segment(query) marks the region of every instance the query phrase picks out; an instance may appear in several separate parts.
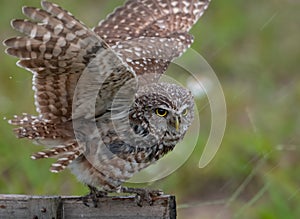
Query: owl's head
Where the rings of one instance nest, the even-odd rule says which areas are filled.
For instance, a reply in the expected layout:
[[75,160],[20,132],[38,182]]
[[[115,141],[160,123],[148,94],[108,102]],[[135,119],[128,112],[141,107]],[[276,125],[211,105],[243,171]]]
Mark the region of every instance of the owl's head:
[[163,83],[154,83],[143,87],[137,92],[135,102],[130,114],[133,128],[137,134],[145,135],[149,134],[156,137],[157,139],[166,138],[170,140],[170,144],[173,144],[182,139],[187,130],[191,124],[194,117],[194,100],[190,91],[175,84]]

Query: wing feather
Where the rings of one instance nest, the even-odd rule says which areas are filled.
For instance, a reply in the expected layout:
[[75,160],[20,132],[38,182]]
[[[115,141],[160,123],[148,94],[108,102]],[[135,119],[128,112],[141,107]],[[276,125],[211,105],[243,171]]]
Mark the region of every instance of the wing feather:
[[46,158],[50,157],[59,159],[49,168],[53,172],[58,172],[64,169],[75,159],[83,153],[83,149],[75,139],[74,132],[78,131],[73,126],[73,121],[91,120],[111,109],[114,98],[119,92],[123,102],[130,103],[137,88],[137,75],[153,73],[159,75],[165,72],[170,62],[175,58],[181,55],[193,42],[193,38],[188,32],[192,26],[202,15],[211,0],[129,0],[121,7],[117,9],[96,27],[92,30],[75,18],[72,14],[55,4],[45,1],[41,1],[42,9],[31,7],[23,7],[23,14],[31,20],[17,19],[11,22],[12,27],[24,35],[8,39],[3,43],[7,46],[6,53],[19,58],[18,65],[33,73],[33,86],[36,109],[39,115],[35,116],[26,115],[17,116],[9,122],[19,127],[14,130],[19,138],[28,138],[40,143],[50,146],[50,148],[32,155],[33,159]]
[[[109,63],[109,65],[115,65],[120,66],[124,65],[115,54],[109,49],[107,44],[94,32],[87,27],[68,12],[64,10],[57,5],[46,1],[42,1],[42,9],[31,7],[23,7],[23,13],[33,21],[18,19],[12,21],[12,27],[27,36],[9,38],[3,43],[8,47],[6,51],[9,54],[19,58],[18,65],[32,72],[33,72],[33,88],[35,92],[35,104],[38,112],[43,119],[58,123],[71,120],[74,94],[78,81],[85,69],[89,64],[101,51],[106,50],[116,63]],[[110,72],[103,72],[100,65],[98,69],[99,78],[106,78],[108,74],[113,73],[114,69],[110,68]],[[135,76],[127,66],[125,71],[120,74],[124,73]],[[119,86],[116,80],[115,87]]]
[[[135,40],[145,36],[145,46],[150,44],[146,41],[155,38],[165,38],[173,40],[174,43],[172,47],[174,51],[171,56],[166,56],[162,59],[149,57],[147,53],[145,57],[135,59],[131,58],[125,51],[122,55],[124,61],[129,59],[128,64],[135,70],[137,74],[153,73],[158,74],[163,74],[166,70],[170,62],[175,58],[180,56],[191,45],[192,41],[186,39],[192,39],[192,36],[187,33],[202,15],[208,6],[210,0],[138,0],[129,0],[122,6],[118,8],[104,20],[100,21],[98,25],[93,30],[110,45],[121,45],[122,47],[123,42],[133,41],[132,48],[135,48],[134,44]],[[165,50],[168,49],[168,45],[161,44],[162,55],[164,55]],[[149,61],[141,68],[140,63],[145,61],[146,58]],[[180,46],[176,43],[180,41]]]

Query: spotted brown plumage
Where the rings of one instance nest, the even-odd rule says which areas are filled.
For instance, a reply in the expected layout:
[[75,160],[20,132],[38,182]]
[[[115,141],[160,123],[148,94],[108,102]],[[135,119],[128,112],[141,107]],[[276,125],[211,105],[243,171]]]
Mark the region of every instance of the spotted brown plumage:
[[[164,46],[164,51],[158,52],[161,54],[166,54],[166,49],[173,49],[171,56],[167,55],[163,59],[146,54],[140,57],[136,56],[128,64],[133,67],[137,74],[152,73],[161,74],[165,72],[170,62],[175,58],[181,55],[193,42],[193,36],[188,33],[191,28],[203,14],[207,8],[210,0],[196,0],[192,1],[188,0],[128,0],[124,6],[118,8],[104,20],[99,22],[98,26],[93,30],[112,47],[122,46],[124,41],[136,41],[140,40],[143,44],[142,51],[147,51],[147,47],[156,44],[148,41],[152,39],[156,40],[159,50],[162,44],[157,42],[157,38],[168,40],[171,46]],[[136,49],[136,43],[131,44],[132,49]],[[150,51],[154,52],[154,48],[150,48]],[[129,57],[127,53],[125,57]]]
[[[42,9],[31,7],[23,7],[23,12],[30,20],[17,19],[12,21],[12,27],[25,35],[7,39],[4,43],[7,47],[7,53],[20,59],[17,64],[33,73],[33,87],[37,116],[23,114],[10,120],[11,124],[17,126],[14,130],[18,138],[31,138],[34,142],[48,146],[45,150],[32,154],[31,159],[52,158],[58,159],[49,169],[53,172],[60,172],[68,166],[79,180],[88,185],[94,194],[97,189],[110,192],[129,192],[134,190],[122,187],[122,183],[131,178],[133,174],[148,166],[173,149],[184,136],[193,118],[193,98],[189,91],[177,85],[157,82],[158,77],[165,72],[170,62],[184,52],[193,43],[193,38],[188,32],[201,16],[209,4],[209,0],[180,1],[176,0],[129,0],[121,7],[117,9],[92,30],[68,12],[57,5],[46,1],[41,1]],[[155,74],[151,83],[144,83],[142,78]],[[159,111],[167,112],[159,115]]]

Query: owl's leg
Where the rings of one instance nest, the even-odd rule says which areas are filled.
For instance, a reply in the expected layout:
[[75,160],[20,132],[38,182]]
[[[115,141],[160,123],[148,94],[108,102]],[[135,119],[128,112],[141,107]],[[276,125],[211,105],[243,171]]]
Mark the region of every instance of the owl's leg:
[[82,197],[83,204],[87,206],[88,207],[89,207],[88,200],[91,199],[95,208],[98,207],[99,199],[99,198],[106,197],[108,193],[103,191],[98,190],[97,188],[90,185],[87,185],[90,191],[90,193],[85,196]]
[[138,206],[142,207],[143,206],[143,202],[145,201],[150,205],[154,204],[153,203],[153,198],[157,197],[158,196],[163,195],[163,192],[160,190],[154,190],[143,188],[130,188],[122,186],[119,191],[122,193],[127,193],[136,194],[135,199],[136,202]]

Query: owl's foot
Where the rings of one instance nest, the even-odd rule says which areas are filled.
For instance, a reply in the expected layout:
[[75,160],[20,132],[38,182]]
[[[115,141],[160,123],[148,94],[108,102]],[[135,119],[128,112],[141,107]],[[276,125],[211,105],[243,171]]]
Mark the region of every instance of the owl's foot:
[[88,203],[90,198],[91,199],[93,203],[93,205],[96,209],[98,206],[99,198],[106,197],[108,193],[103,191],[100,191],[95,187],[88,185],[89,189],[90,189],[90,193],[87,195],[82,197],[83,204],[88,207],[90,207],[89,203]]
[[164,194],[163,193],[161,190],[153,190],[141,188],[133,188],[121,187],[120,193],[131,193],[136,194],[135,199],[136,202],[138,206],[142,207],[144,201],[151,205],[153,204],[153,198]]

